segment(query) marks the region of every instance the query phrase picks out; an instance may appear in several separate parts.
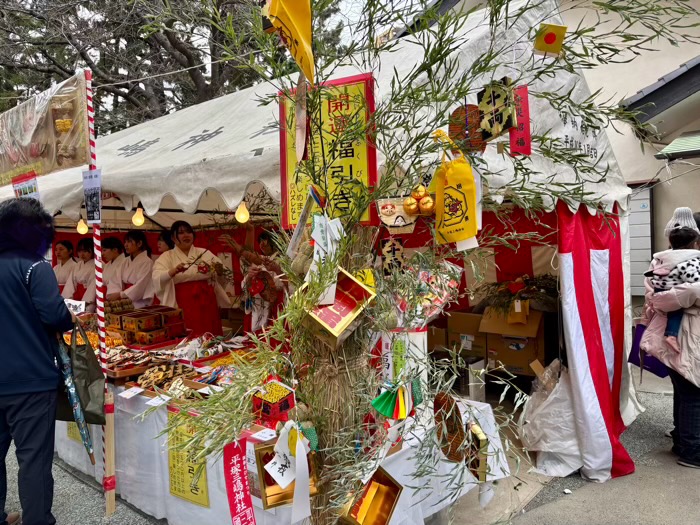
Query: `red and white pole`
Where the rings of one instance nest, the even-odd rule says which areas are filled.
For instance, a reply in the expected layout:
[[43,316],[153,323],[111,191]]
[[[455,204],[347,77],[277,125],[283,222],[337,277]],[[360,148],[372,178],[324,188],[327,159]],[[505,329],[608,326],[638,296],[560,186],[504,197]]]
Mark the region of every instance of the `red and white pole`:
[[[114,428],[114,399],[113,394],[106,385],[105,406],[106,423],[103,429],[103,463],[104,467],[103,484],[106,500],[106,515],[110,516],[116,509],[116,490]],[[100,363],[106,377],[107,360],[105,310],[105,297],[106,291],[103,279],[103,266],[101,236],[101,228],[99,224],[93,224],[93,233],[95,264],[96,298],[96,313],[98,321],[99,351]],[[97,170],[96,157],[95,113],[94,108],[91,70],[85,69],[90,153],[89,170]]]

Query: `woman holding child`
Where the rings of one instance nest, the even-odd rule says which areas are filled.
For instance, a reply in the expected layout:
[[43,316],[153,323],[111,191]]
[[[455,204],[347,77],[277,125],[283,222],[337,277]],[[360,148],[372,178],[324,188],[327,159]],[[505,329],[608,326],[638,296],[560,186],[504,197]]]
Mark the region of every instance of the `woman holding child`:
[[682,466],[700,468],[700,224],[695,222],[691,209],[679,207],[665,230],[672,249],[655,254],[650,270],[645,274],[647,291],[643,323],[647,328],[641,342],[641,349],[655,357],[668,366],[674,389],[674,400],[673,415],[675,429],[670,433],[673,440],[673,452],[679,457],[678,462]]

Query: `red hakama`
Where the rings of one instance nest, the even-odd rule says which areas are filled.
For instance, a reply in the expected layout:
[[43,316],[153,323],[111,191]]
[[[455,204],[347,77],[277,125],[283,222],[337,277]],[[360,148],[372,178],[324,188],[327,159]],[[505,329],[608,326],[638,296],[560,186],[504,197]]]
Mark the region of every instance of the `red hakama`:
[[206,281],[190,281],[181,283],[175,285],[176,298],[178,306],[183,312],[186,327],[192,330],[192,336],[197,337],[209,332],[215,336],[222,336],[223,332],[221,320],[214,287]]

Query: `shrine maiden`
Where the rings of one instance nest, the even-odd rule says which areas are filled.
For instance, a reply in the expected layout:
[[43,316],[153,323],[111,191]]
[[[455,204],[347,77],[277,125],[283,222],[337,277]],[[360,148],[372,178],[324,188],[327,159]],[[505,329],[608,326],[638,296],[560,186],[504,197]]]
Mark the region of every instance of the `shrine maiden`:
[[53,269],[59,285],[60,294],[62,293],[67,282],[72,279],[72,275],[78,264],[73,257],[74,251],[73,244],[69,241],[58,241],[56,245],[54,252],[56,256],[57,262]]
[[124,255],[124,247],[121,241],[115,237],[108,237],[102,241],[103,273],[103,278],[104,284],[107,290],[107,295],[120,291],[120,285],[117,283],[116,278],[119,270],[126,259]]
[[94,312],[96,304],[95,270],[94,251],[94,245],[92,239],[87,238],[80,240],[77,246],[77,252],[79,260],[70,280],[66,284],[62,293],[63,298],[86,302],[86,312]]
[[163,305],[182,309],[187,328],[192,330],[195,337],[209,332],[214,335],[223,335],[219,307],[230,308],[231,303],[222,286],[223,263],[208,250],[193,246],[195,235],[191,225],[183,221],[178,221],[172,225],[171,234],[176,248],[166,252],[156,261],[153,271],[153,282],[158,297]]
[[127,299],[131,300],[136,309],[152,305],[155,294],[152,277],[153,263],[151,256],[151,251],[145,235],[142,231],[132,230],[126,234],[124,245],[127,257],[117,272],[114,282],[114,287],[119,289],[108,294],[108,300]]

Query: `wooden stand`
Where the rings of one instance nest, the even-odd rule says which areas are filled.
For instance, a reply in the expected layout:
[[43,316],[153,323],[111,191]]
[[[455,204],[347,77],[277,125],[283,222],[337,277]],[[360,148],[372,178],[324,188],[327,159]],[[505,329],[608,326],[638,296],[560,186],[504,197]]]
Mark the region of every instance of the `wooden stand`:
[[[105,417],[104,435],[105,439],[104,444],[104,474],[105,480],[111,480],[115,479],[115,436],[114,415],[114,411],[108,412]],[[106,512],[106,516],[109,517],[116,511],[116,488],[115,483],[105,484]],[[105,406],[114,405],[114,395],[111,389],[108,389],[105,398]]]

